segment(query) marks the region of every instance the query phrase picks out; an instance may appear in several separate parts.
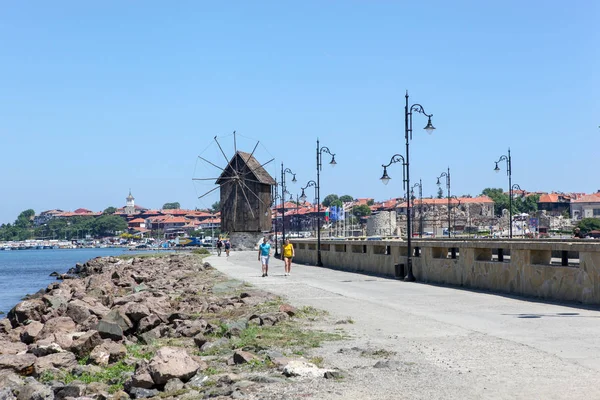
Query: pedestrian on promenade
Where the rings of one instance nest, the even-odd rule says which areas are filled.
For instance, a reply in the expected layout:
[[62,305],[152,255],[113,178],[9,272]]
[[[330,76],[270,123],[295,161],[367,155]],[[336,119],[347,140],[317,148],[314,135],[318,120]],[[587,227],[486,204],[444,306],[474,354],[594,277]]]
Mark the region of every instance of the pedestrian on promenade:
[[259,246],[258,255],[258,259],[262,265],[262,277],[268,276],[268,265],[270,256],[271,246],[266,237],[264,237],[263,242]]
[[289,239],[286,239],[283,248],[283,254],[285,266],[285,276],[289,276],[291,272],[291,266],[292,260],[295,255],[294,246],[290,243]]
[[217,252],[218,256],[220,256],[222,251],[223,243],[221,239],[222,238],[219,238],[216,245],[217,247]]
[[225,243],[224,244],[226,255],[228,258],[230,254],[231,244],[229,240],[230,239],[226,239]]

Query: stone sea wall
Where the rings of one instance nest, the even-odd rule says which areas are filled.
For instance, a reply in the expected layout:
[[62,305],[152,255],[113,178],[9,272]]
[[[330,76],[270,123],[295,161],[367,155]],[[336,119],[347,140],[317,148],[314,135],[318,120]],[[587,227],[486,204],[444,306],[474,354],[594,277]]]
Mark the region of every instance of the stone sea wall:
[[[461,286],[559,301],[570,301],[588,304],[600,304],[600,242],[581,240],[568,241],[546,240],[428,240],[412,240],[412,261],[414,274],[418,281]],[[324,266],[344,270],[396,277],[404,277],[408,251],[406,242],[399,240],[324,240],[321,244],[321,258]],[[316,264],[316,241],[311,239],[295,239],[296,262]]]

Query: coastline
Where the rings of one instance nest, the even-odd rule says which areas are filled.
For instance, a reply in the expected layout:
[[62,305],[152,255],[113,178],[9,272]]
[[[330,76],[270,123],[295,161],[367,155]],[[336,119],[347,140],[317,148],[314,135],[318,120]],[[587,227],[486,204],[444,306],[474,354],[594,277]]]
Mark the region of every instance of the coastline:
[[340,376],[337,370],[324,369],[300,356],[325,340],[341,340],[340,334],[305,329],[323,316],[311,308],[297,310],[277,296],[231,279],[215,270],[197,254],[162,254],[156,255],[95,258],[70,270],[74,278],[52,283],[45,290],[17,304],[0,323],[0,392],[1,398],[54,398],[77,397],[126,399],[158,396],[177,400],[186,396],[244,398],[274,383],[285,384],[288,377],[333,378]]

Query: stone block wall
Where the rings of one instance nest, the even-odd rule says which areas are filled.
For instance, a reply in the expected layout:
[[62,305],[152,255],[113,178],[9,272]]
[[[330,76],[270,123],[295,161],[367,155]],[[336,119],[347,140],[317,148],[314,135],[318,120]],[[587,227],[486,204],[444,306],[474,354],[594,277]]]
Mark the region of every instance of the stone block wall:
[[[418,281],[452,285],[534,297],[555,301],[569,301],[600,305],[600,242],[543,240],[413,240],[413,272]],[[407,242],[396,240],[337,240],[322,242],[322,260],[325,267],[395,277],[395,264],[407,264]],[[294,240],[296,248],[296,261],[314,264],[316,257],[316,240]]]

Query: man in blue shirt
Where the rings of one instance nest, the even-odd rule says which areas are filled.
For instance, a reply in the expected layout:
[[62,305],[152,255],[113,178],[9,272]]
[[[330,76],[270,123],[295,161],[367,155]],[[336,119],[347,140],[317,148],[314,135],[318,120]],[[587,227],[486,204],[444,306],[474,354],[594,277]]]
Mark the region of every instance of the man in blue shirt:
[[264,277],[268,276],[268,264],[270,255],[271,245],[268,241],[266,237],[263,238],[263,244],[262,242],[259,246],[258,255],[258,260],[261,261],[262,265],[262,277]]

